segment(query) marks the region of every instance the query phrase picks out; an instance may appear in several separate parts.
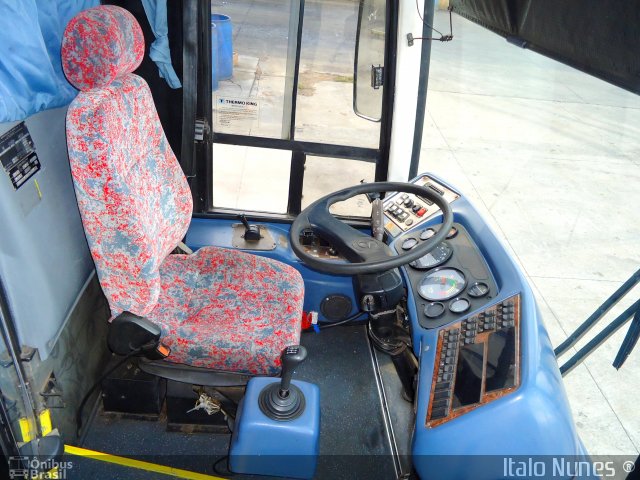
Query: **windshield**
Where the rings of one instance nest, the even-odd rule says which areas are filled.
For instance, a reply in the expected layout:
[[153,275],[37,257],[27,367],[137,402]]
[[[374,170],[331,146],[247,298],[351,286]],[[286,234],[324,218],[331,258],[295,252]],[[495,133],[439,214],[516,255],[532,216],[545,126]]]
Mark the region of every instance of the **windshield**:
[[[212,2],[212,103],[214,129],[212,203],[213,208],[294,214],[307,204],[337,188],[375,180],[376,164],[380,158],[380,124],[360,117],[354,111],[354,67],[360,3],[353,1],[329,2],[324,1],[274,0],[260,1],[241,0],[232,2]],[[384,18],[385,0],[376,0],[375,7],[382,12],[367,31],[374,34],[376,43],[369,46],[383,60],[385,31]],[[357,216],[369,216],[369,203],[359,198],[336,207],[341,213]],[[375,95],[381,98],[383,86],[375,90]]]

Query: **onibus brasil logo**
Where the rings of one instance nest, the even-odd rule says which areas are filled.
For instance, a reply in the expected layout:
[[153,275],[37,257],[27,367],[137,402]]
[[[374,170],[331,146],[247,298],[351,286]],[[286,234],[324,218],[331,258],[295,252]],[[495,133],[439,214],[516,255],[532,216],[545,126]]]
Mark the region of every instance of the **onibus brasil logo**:
[[60,461],[53,459],[48,459],[44,460],[34,456],[11,456],[9,459],[9,476],[10,480],[25,479],[33,480],[34,479],[52,479],[63,480],[67,478],[67,471],[73,468],[73,462],[67,461]]

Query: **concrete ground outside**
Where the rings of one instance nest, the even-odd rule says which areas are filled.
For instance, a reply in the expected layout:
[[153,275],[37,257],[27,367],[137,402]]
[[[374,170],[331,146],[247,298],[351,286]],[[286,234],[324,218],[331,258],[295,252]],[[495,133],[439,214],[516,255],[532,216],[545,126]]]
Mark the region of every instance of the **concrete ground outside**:
[[[502,38],[454,14],[454,41],[433,44],[420,171],[431,171],[450,181],[470,197],[516,256],[531,283],[554,346],[558,345],[640,266],[640,97],[532,52],[512,46]],[[625,326],[580,366],[565,377],[565,384],[580,436],[590,454],[616,454],[637,455],[640,448],[640,416],[636,407],[640,392],[640,349],[636,349],[619,372],[610,366],[627,330]],[[639,287],[606,318],[611,318],[640,297]],[[448,29],[447,12],[436,12],[435,28]]]
[[[472,200],[518,260],[531,283],[553,344],[557,345],[640,266],[640,98],[527,50],[519,49],[493,33],[454,15],[454,41],[433,45],[420,171],[433,172],[452,183]],[[321,38],[336,38],[325,45],[312,36],[302,51],[302,81],[296,135],[306,139],[349,143],[350,138],[366,143],[376,134],[371,125],[351,114],[351,84],[347,78],[352,44],[343,41],[351,32],[344,19],[352,15],[354,1],[331,0],[317,18],[323,21],[306,23]],[[634,399],[640,398],[640,349],[633,353],[619,372],[610,365],[626,331],[626,326],[564,380],[581,439],[590,453],[637,455],[640,448],[640,420]],[[214,202],[220,206],[277,211],[285,210],[289,167],[288,153],[217,145],[214,154]],[[260,22],[270,24],[256,35],[274,34],[266,48],[264,42],[245,43],[243,65],[253,65],[249,57],[256,58],[262,96],[270,97],[263,127],[277,133],[282,107],[277,91],[282,92],[287,24],[282,19],[252,10],[274,2],[211,2],[216,8],[241,8],[247,31]],[[304,204],[331,190],[373,177],[370,165],[315,158],[307,167]],[[436,12],[435,27],[442,31],[449,29],[447,12]],[[640,296],[639,287],[608,318],[616,314]],[[323,2],[307,0],[309,10],[318,9]]]

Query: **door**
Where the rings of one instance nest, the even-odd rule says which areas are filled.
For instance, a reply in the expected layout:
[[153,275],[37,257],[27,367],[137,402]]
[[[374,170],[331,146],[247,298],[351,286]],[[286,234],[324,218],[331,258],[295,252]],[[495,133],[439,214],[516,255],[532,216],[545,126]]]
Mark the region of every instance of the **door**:
[[26,447],[23,452],[18,453],[18,442],[28,442],[38,431],[38,427],[33,400],[24,372],[20,363],[21,354],[16,332],[11,323],[10,313],[3,285],[0,278],[0,464],[0,474],[5,467],[11,469],[11,473],[18,475],[28,471],[29,456],[35,453]]
[[[386,54],[389,15],[394,13],[385,0],[238,0],[231,2],[213,0],[211,4],[212,24],[212,153],[210,190],[208,194],[208,211],[246,211],[277,215],[292,216],[319,197],[346,186],[386,179],[386,162],[388,158],[389,106],[392,98],[387,91],[391,70]],[[369,202],[362,198],[354,198],[342,205],[336,205],[336,213],[348,216],[369,216]]]

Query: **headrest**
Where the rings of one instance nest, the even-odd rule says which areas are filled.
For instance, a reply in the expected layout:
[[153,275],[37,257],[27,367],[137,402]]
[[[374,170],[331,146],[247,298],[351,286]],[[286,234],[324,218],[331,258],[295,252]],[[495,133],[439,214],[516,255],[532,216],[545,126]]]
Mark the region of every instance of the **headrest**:
[[64,32],[61,54],[64,72],[70,83],[80,90],[87,90],[98,87],[105,87],[118,77],[133,71],[139,66],[143,58],[145,46],[143,34],[140,26],[132,14],[123,8],[111,5],[103,5],[82,11],[70,21]]

